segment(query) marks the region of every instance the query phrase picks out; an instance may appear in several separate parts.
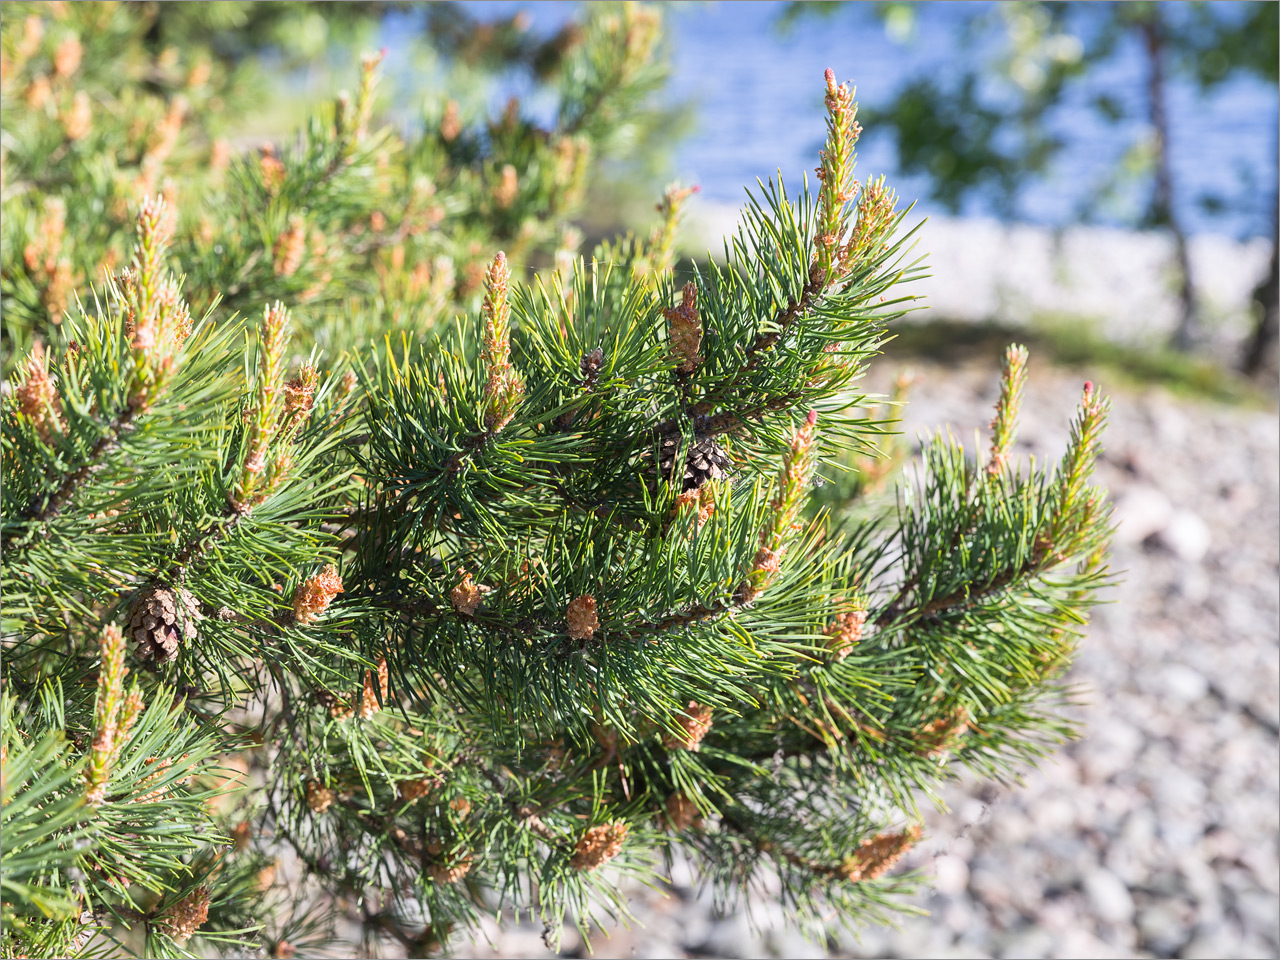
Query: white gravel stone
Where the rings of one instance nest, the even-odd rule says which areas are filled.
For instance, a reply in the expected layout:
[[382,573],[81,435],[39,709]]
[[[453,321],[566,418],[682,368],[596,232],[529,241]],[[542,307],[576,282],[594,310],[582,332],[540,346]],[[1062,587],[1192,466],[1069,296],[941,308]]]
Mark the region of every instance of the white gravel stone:
[[1209,527],[1199,515],[1189,510],[1177,510],[1172,515],[1164,527],[1157,534],[1157,541],[1180,559],[1188,563],[1200,563],[1208,552],[1212,541],[1212,534]]
[[1136,485],[1124,491],[1114,502],[1114,519],[1117,526],[1115,541],[1123,545],[1139,543],[1163,530],[1174,514],[1174,508],[1168,497],[1160,490],[1152,486]]
[[1209,690],[1209,682],[1203,674],[1184,664],[1170,664],[1161,670],[1160,674],[1162,686],[1167,697],[1176,705],[1184,705],[1192,703],[1206,696]]
[[1000,947],[997,955],[1006,960],[1035,960],[1050,957],[1056,939],[1049,931],[1036,927],[1020,929],[1010,936]]
[[1138,911],[1137,920],[1138,930],[1143,948],[1160,957],[1175,956],[1179,948],[1187,941],[1190,934],[1190,922],[1194,917],[1194,910],[1186,902],[1161,901]]
[[939,892],[950,895],[957,896],[963,893],[967,890],[969,879],[969,868],[967,863],[959,857],[954,855],[939,856],[933,863],[934,879],[934,886]]
[[1116,923],[1126,923],[1132,918],[1134,911],[1134,902],[1129,890],[1117,876],[1104,868],[1099,867],[1088,874],[1084,880],[1084,891],[1096,915],[1107,922]]

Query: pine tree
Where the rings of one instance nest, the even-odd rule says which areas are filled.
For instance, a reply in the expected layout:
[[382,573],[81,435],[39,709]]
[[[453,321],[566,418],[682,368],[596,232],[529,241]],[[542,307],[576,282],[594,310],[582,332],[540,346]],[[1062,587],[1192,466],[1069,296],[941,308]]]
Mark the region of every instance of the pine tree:
[[[1004,778],[1069,734],[1061,677],[1107,569],[1108,507],[1090,478],[1108,403],[1087,384],[1059,464],[1025,467],[1011,455],[1027,352],[1009,349],[986,454],[937,437],[888,511],[814,505],[814,485],[873,455],[886,427],[857,385],[912,297],[897,287],[921,272],[895,195],[882,179],[854,180],[855,110],[851,90],[826,73],[827,136],[813,190],[772,181],[755,190],[721,260],[700,260],[677,282],[671,246],[685,190],[669,190],[652,237],[611,242],[584,259],[567,248],[537,274],[526,265],[556,242],[587,154],[654,81],[655,14],[627,6],[592,10],[562,69],[560,127],[541,132],[513,110],[473,137],[447,114],[417,142],[373,129],[374,58],[365,62],[359,94],[311,122],[296,147],[234,160],[226,192],[207,208],[216,245],[162,196],[142,201],[129,239],[104,225],[103,245],[132,244],[128,260],[51,324],[32,307],[24,322],[41,339],[16,362],[3,399],[3,955],[203,955],[238,947],[287,958],[325,945],[337,903],[359,904],[368,952],[391,941],[412,956],[439,952],[500,903],[542,920],[553,946],[564,926],[626,915],[623,879],[655,880],[680,851],[722,898],[732,898],[776,875],[790,915],[805,930],[882,920],[913,881],[892,868],[921,835],[918,801],[961,766]],[[302,882],[275,883],[275,860],[286,853],[301,865]],[[454,281],[431,287],[443,269],[432,257],[458,256]]]

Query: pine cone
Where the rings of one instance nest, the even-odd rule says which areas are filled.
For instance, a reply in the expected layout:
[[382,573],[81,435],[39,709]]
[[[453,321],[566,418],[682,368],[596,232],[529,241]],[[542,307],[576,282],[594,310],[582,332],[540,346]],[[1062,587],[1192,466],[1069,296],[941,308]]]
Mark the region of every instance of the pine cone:
[[614,858],[621,850],[630,829],[625,822],[618,821],[613,823],[601,824],[591,827],[578,841],[569,865],[576,871],[593,871]]
[[[732,461],[728,454],[713,437],[703,436],[695,439],[689,448],[683,467],[681,492],[699,488],[709,479],[719,480],[725,477]],[[676,434],[662,439],[659,454],[659,469],[662,477],[670,479],[676,475],[676,459],[680,453],[682,438]]]
[[142,660],[154,659],[158,663],[166,663],[176,658],[181,644],[198,638],[197,620],[203,619],[196,599],[187,589],[175,589],[153,584],[136,594],[130,610],[127,634],[136,642],[135,654]]

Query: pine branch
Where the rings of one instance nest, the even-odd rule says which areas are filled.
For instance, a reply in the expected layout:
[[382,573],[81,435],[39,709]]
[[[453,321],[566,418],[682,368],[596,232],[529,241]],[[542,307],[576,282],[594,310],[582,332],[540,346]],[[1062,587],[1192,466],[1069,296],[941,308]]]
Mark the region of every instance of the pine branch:
[[251,511],[251,507],[238,510],[227,504],[222,515],[206,528],[188,540],[175,557],[171,560],[165,580],[175,582],[184,579],[190,565],[201,560],[209,549],[232,533]]
[[58,517],[79,488],[104,467],[109,457],[118,450],[122,438],[134,429],[134,420],[141,407],[131,399],[105,427],[104,431],[87,453],[81,465],[74,471],[66,476],[53,492],[35,496],[17,517],[20,522],[38,524],[38,528],[12,532],[3,541],[3,548],[7,550],[21,531],[29,535],[14,546],[22,546],[29,543],[43,525]]

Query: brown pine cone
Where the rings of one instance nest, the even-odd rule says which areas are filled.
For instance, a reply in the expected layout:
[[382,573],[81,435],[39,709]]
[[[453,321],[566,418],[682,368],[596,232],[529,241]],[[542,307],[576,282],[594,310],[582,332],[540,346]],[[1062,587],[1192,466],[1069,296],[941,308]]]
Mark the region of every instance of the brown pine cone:
[[195,640],[198,636],[197,621],[203,619],[196,598],[187,590],[154,585],[142,590],[136,595],[130,609],[127,634],[136,643],[135,654],[142,660],[154,659],[158,663],[166,663],[176,658],[182,643]]
[[663,437],[659,451],[659,469],[662,477],[672,479],[681,475],[681,492],[700,488],[706,481],[723,479],[732,465],[732,459],[714,437],[704,436],[696,438],[689,447],[682,468],[677,463],[683,439],[678,435]]

